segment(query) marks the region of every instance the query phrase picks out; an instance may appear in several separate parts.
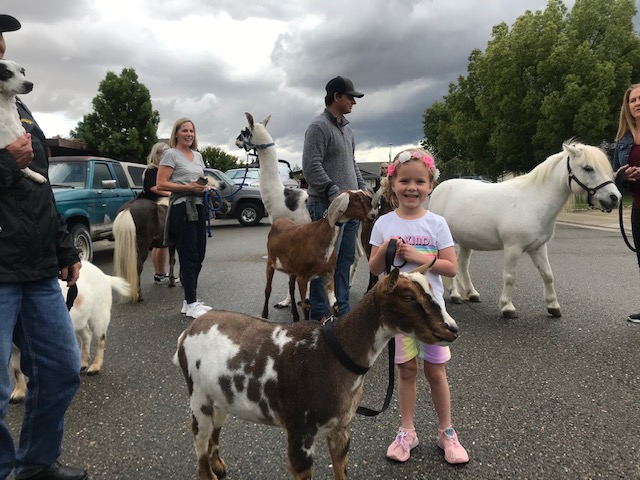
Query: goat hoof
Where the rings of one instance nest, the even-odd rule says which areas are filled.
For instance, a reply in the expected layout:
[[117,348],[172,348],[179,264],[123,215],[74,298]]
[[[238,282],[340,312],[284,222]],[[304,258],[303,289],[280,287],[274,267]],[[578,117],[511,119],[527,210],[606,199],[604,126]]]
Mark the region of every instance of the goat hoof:
[[476,303],[480,303],[480,296],[478,295],[472,295],[470,296],[469,297],[469,302]]
[[506,310],[502,311],[502,316],[505,318],[513,319],[518,318],[518,316],[515,310]]
[[90,376],[94,376],[99,374],[100,372],[100,370],[98,369],[88,369],[86,372],[87,375]]
[[11,396],[9,402],[11,404],[19,404],[24,402],[25,398],[24,396]]
[[559,308],[548,308],[547,311],[549,315],[556,318],[560,318],[562,316]]
[[88,366],[86,365],[82,366],[81,365],[80,372],[82,374],[87,372]]
[[451,296],[450,299],[451,303],[456,304],[460,304],[461,302],[461,298],[457,296]]
[[273,307],[279,309],[287,308],[291,305],[280,303],[276,303],[278,304],[274,304]]

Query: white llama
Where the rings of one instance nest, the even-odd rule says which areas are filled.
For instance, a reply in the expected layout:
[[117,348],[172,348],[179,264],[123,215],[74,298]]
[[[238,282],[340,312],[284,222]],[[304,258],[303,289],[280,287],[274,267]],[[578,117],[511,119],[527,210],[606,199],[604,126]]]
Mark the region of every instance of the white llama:
[[[252,114],[245,112],[249,127],[242,130],[235,143],[239,148],[243,148],[247,151],[254,150],[258,158],[259,166],[259,186],[263,203],[272,223],[281,218],[287,218],[298,224],[311,223],[311,218],[307,208],[308,193],[302,189],[285,188],[280,177],[278,166],[278,160],[276,148],[272,138],[266,128],[270,115],[259,123],[254,122]],[[278,308],[285,308],[291,305],[291,299],[288,292],[286,299],[274,306]]]
[[287,218],[298,224],[302,224],[312,222],[307,208],[308,193],[302,189],[285,188],[280,177],[278,166],[278,160],[276,148],[272,138],[266,128],[270,115],[259,123],[255,123],[252,115],[247,112],[245,114],[249,124],[248,128],[242,131],[236,140],[236,145],[248,151],[254,149],[259,161],[259,184],[262,200],[272,223],[281,218]]

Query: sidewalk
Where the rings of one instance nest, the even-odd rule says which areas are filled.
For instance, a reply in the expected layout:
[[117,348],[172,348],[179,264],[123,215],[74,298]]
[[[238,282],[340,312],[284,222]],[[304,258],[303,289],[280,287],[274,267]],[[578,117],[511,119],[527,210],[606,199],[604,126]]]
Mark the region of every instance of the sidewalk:
[[[556,223],[569,225],[580,226],[586,228],[592,228],[610,231],[620,231],[618,208],[609,213],[603,212],[599,210],[589,209],[591,210],[562,211],[557,218]],[[631,226],[629,215],[629,210],[625,209],[623,213],[624,228],[630,232]]]

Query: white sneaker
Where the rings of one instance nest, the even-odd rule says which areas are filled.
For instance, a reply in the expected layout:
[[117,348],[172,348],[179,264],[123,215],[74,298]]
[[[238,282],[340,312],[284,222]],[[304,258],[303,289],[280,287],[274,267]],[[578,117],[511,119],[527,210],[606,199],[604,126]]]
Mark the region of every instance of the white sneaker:
[[[181,314],[185,314],[187,313],[188,305],[185,299],[183,302],[181,310]],[[205,305],[204,305],[202,301],[198,300],[197,301],[193,303],[198,303],[200,304],[208,311],[212,309],[212,307]]]
[[195,302],[187,305],[186,315],[193,318],[197,318],[202,315],[208,312],[212,308],[206,306],[199,302]]

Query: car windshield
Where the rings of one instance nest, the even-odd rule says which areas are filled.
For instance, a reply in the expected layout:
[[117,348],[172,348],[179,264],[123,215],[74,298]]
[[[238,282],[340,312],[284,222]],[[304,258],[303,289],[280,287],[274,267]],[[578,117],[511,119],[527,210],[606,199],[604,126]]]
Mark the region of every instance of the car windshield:
[[225,173],[234,180],[237,179],[242,180],[246,175],[246,179],[253,180],[259,180],[259,171],[255,169],[248,169],[241,168],[243,169],[235,169],[229,170]]
[[48,171],[50,184],[53,186],[62,186],[74,188],[85,188],[88,169],[88,163],[84,162],[51,162]]

